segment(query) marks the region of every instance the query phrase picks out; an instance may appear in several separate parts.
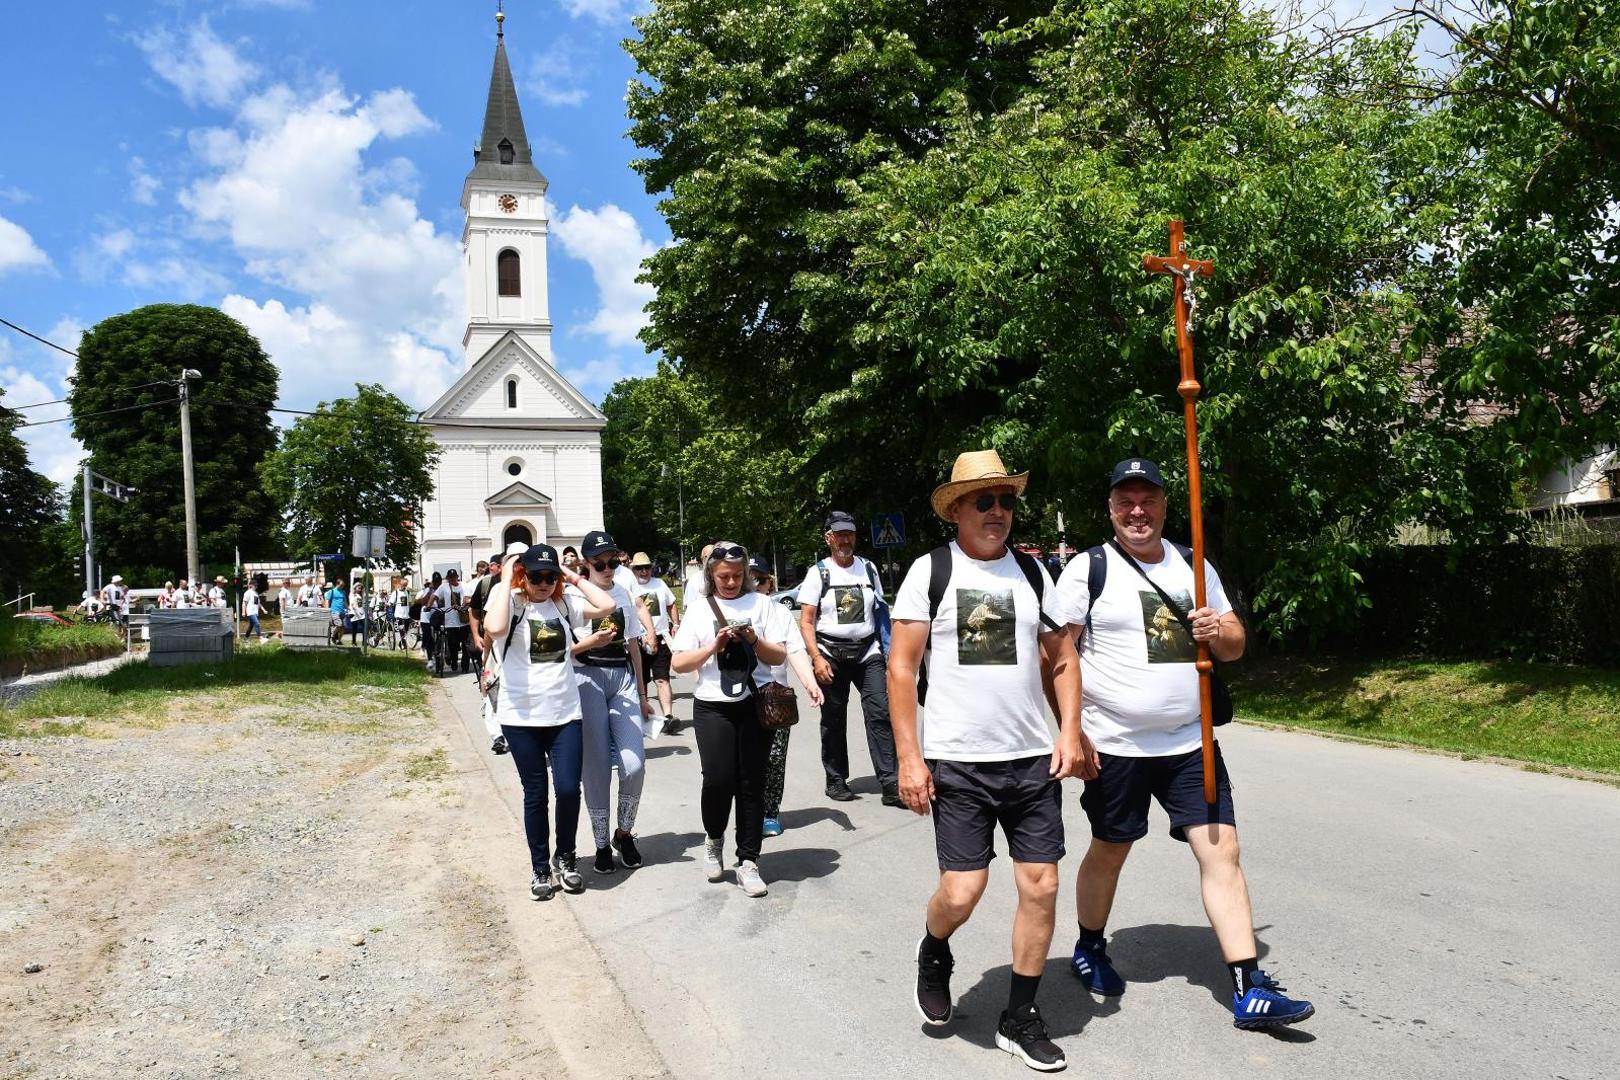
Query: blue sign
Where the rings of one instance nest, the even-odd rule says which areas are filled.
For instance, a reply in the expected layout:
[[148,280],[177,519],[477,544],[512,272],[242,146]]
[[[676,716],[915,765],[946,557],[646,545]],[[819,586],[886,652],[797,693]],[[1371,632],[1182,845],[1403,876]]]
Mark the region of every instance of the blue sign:
[[872,520],[871,527],[874,547],[882,548],[899,547],[905,545],[905,533],[904,514],[899,512],[875,515]]
[[313,556],[312,560],[316,562],[327,561],[337,561],[346,558],[342,553],[334,553],[332,554],[318,554]]

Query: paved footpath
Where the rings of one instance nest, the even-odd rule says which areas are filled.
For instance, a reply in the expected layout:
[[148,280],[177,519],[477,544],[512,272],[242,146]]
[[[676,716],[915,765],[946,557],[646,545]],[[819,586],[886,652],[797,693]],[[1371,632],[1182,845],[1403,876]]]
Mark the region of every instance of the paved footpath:
[[[1620,789],[1505,767],[1236,725],[1221,734],[1233,780],[1264,965],[1319,1010],[1311,1021],[1277,1036],[1232,1029],[1227,980],[1201,907],[1192,856],[1169,837],[1160,811],[1126,868],[1109,932],[1113,957],[1130,987],[1123,998],[1101,1002],[1082,992],[1067,970],[1074,935],[1073,876],[1087,833],[1076,781],[1065,785],[1070,856],[1063,862],[1058,930],[1039,1000],[1074,1075],[1189,1078],[1246,1076],[1582,1078],[1615,1077],[1620,1056]],[[790,754],[783,837],[767,840],[760,866],[772,893],[760,901],[702,879],[698,760],[690,731],[653,741],[638,832],[646,866],[602,878],[586,870],[587,892],[526,908],[551,924],[563,913],[539,910],[568,904],[567,947],[548,963],[586,973],[608,1008],[559,1001],[559,1043],[591,1046],[592,1073],[614,1071],[600,1049],[622,1039],[625,1071],[681,1077],[1010,1077],[1027,1071],[993,1046],[993,1027],[1005,998],[1014,893],[1007,859],[999,858],[979,912],[955,937],[957,1017],[944,1031],[923,1027],[911,1001],[914,950],[936,873],[930,822],[879,803],[871,777],[851,783],[864,797],[842,805],[823,797],[815,712],[803,700]],[[508,811],[521,806],[510,761],[488,755],[470,679],[447,680],[440,715],[462,725]],[[490,875],[525,897],[528,875],[518,816],[508,817],[510,872]],[[852,708],[850,742],[865,757],[857,710]],[[589,827],[581,815],[581,863],[589,861]]]

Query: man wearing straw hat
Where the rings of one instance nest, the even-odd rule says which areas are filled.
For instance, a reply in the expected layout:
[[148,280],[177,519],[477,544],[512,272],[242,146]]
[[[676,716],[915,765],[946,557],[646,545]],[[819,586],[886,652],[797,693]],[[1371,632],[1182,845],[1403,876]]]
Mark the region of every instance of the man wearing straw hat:
[[[1059,780],[1072,775],[1094,776],[1095,756],[1080,729],[1080,673],[1073,643],[1064,628],[1057,593],[1043,566],[1009,545],[1018,497],[1026,487],[1027,473],[1009,475],[995,450],[962,453],[931,499],[936,515],[956,526],[956,540],[912,564],[895,599],[888,684],[901,798],[918,815],[932,812],[940,874],[917,950],[916,1006],[927,1025],[946,1025],[954,1012],[949,982],[954,963],[949,938],[970,916],[986,888],[998,824],[1006,837],[1019,897],[1013,928],[1013,960],[1007,1007],[998,1024],[996,1044],[1038,1071],[1056,1071],[1067,1064],[1062,1050],[1050,1040],[1035,999],[1053,933],[1059,862],[1065,853]],[[1061,726],[1055,742],[1043,708],[1043,684],[1050,686]],[[927,713],[919,726],[918,671],[926,649]]]

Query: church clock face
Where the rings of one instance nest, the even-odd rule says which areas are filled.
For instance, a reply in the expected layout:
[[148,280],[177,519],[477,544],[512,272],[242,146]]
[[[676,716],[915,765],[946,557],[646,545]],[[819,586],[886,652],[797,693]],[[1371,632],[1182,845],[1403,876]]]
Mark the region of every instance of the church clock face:
[[518,202],[515,196],[509,193],[499,195],[497,202],[500,209],[507,214],[514,214],[518,208]]

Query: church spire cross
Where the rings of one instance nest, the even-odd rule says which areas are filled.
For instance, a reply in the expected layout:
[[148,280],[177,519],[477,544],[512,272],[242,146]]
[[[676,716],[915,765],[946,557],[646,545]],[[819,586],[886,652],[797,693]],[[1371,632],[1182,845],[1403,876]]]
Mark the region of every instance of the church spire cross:
[[495,18],[497,25],[497,35],[498,39],[504,38],[504,23],[505,19],[504,10],[504,0],[498,0],[497,5],[497,12]]
[[480,142],[474,152],[475,164],[468,177],[507,182],[514,181],[547,182],[534,164],[531,149],[525,130],[515,84],[504,42],[504,2],[498,2],[496,17],[498,33]]

